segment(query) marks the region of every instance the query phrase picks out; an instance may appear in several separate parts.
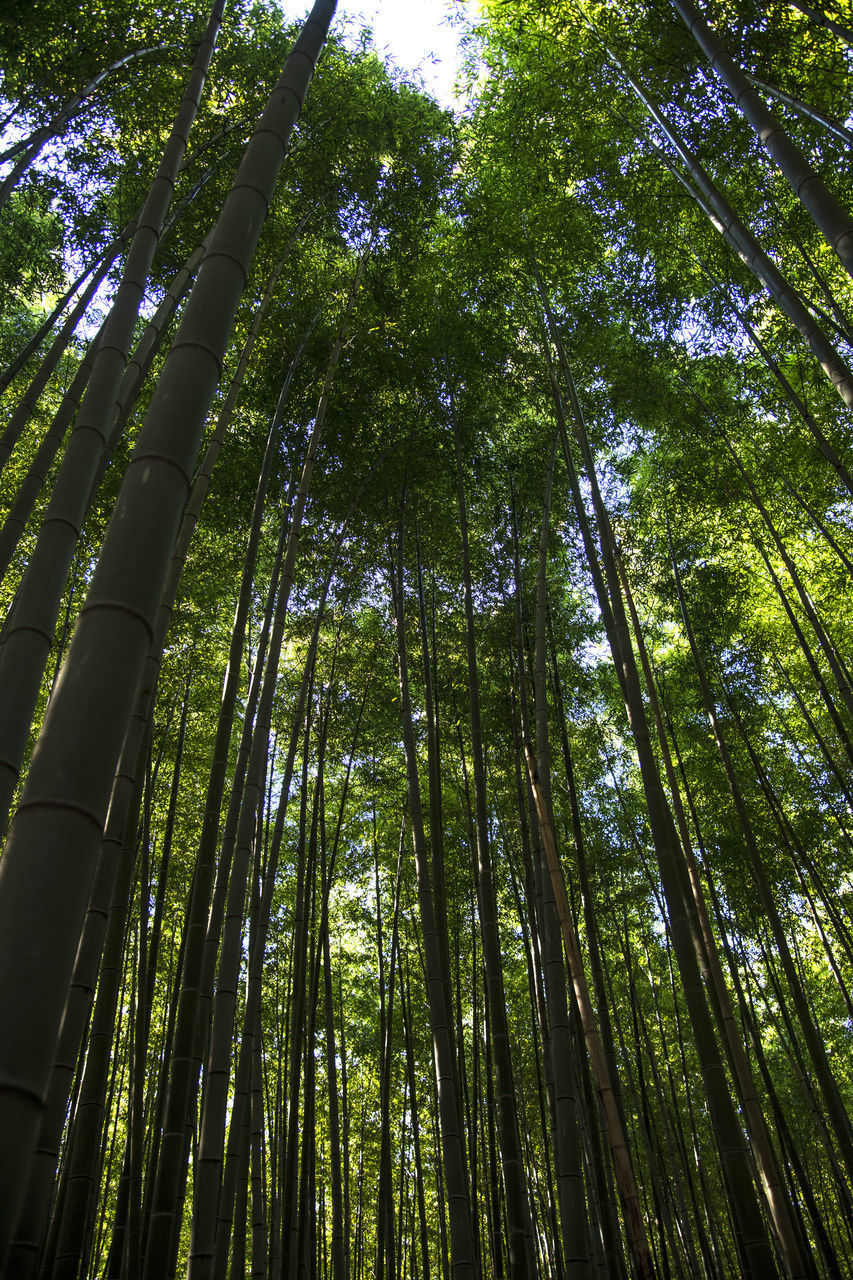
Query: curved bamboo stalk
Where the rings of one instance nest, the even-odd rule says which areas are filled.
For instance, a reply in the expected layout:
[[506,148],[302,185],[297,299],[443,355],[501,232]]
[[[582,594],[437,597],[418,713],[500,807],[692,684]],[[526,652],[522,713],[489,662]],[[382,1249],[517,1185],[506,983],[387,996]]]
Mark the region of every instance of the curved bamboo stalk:
[[828,17],[818,9],[806,4],[804,0],[791,0],[792,5],[796,8],[814,24],[820,26],[841,38],[849,45],[853,46],[853,29],[838,22]]
[[[589,27],[600,41],[607,54],[623,75],[640,101],[661,129],[689,171],[703,199],[698,202],[713,222],[800,332],[847,407],[853,407],[853,376],[844,361],[811,316],[799,296],[762,248],[757,240],[686,144],[674,125],[651,95],[643,89],[614,52],[604,42],[590,22]],[[847,485],[853,492],[853,480]]]
[[853,132],[814,106],[806,103],[774,85],[755,76],[747,74],[747,78],[751,84],[777,98],[782,102],[807,118],[822,126],[835,137],[848,145],[853,145]]
[[[747,336],[773,375],[787,398],[795,409],[817,444],[821,452],[834,468],[839,479],[849,492],[853,493],[853,480],[848,469],[838,456],[800,394],[795,389],[766,345],[750,322],[745,311],[738,306],[731,294],[713,275],[691,245],[690,251],[695,260],[737,318]],[[698,200],[695,190],[685,183],[690,194]],[[696,392],[690,388],[695,397]]]
[[105,257],[111,253],[115,245],[115,241],[90,261],[66,290],[50,313],[25,345],[0,374],[0,395],[4,392],[11,383],[16,375],[26,364],[53,328],[55,324],[91,272],[98,270]]
[[61,109],[48,123],[29,137],[16,144],[0,156],[0,163],[10,160],[23,151],[22,155],[10,173],[0,186],[0,210],[6,204],[13,189],[25,171],[37,158],[46,142],[67,126],[81,111],[103,81],[124,66],[149,54],[162,52],[181,47],[173,43],[136,50],[115,61],[89,81],[80,91],[67,101]]
[[0,439],[0,474],[32,415],[40,397],[67,347],[72,335],[95,293],[124,245],[124,239],[118,239],[112,245],[110,251],[106,254],[63,325],[27,389],[15,408]]
[[830,192],[820,177],[751,85],[749,80],[691,0],[673,0],[673,4],[690,32],[720,78],[771,158],[781,170],[789,184],[849,273],[853,276],[853,222],[848,212]]
[[[98,345],[105,331],[105,324],[95,339],[37,452],[23,481],[0,531],[0,578],[5,575],[32,511],[49,468],[59,448],[78,404],[94,363]],[[123,374],[117,393],[112,425],[92,491],[96,492],[112,451],[136,402],[141,384],[162,341],[168,324],[175,310],[191,283],[194,274],[204,255],[205,246],[201,244],[176,276],[147,326]]]

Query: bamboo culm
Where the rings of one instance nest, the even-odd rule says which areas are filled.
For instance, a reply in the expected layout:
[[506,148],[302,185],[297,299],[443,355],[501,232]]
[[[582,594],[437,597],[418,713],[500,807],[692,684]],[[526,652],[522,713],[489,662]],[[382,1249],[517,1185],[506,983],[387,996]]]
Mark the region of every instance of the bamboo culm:
[[[334,11],[332,0],[318,0],[245,156],[237,182],[226,202],[172,351],[140,435],[65,664],[63,677],[50,704],[22,800],[0,866],[0,907],[3,981],[0,990],[0,1018],[6,1030],[0,1055],[0,1146],[9,1153],[0,1187],[0,1252],[4,1253],[18,1214],[91,884],[112,778],[145,660],[206,414],[216,385],[233,318],[291,132]],[[38,943],[46,928],[54,942],[48,954]],[[243,246],[235,259],[234,243]]]

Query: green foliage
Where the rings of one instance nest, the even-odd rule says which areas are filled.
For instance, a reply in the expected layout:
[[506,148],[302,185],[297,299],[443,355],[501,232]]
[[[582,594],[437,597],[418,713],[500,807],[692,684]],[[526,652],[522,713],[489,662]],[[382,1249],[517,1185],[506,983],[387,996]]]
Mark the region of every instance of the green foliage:
[[[556,427],[548,361],[567,401],[568,384],[542,310],[546,298],[572,369],[601,484],[639,613],[702,874],[713,888],[711,916],[733,996],[752,1017],[769,1074],[758,1090],[769,1115],[774,1090],[837,1248],[835,1153],[802,1106],[802,1036],[791,1021],[737,814],[706,716],[673,576],[673,558],[766,873],[844,1098],[851,1104],[850,795],[850,690],[837,689],[769,525],[799,572],[841,664],[850,660],[851,502],[781,381],[743,330],[739,310],[829,440],[849,460],[850,429],[820,368],[664,161],[666,145],[601,39],[665,108],[794,286],[840,342],[853,304],[849,281],[705,70],[685,31],[659,4],[486,3],[475,34],[484,69],[471,113],[459,121],[384,65],[368,44],[329,41],[288,156],[240,308],[208,437],[270,277],[286,253],[190,547],[160,669],[138,842],[141,848],[124,957],[125,993],[113,1051],[121,1065],[142,1007],[132,1002],[157,893],[162,891],[162,927],[146,1063],[154,1082],[164,1062],[228,649],[259,473],[271,427],[274,449],[227,765],[230,786],[276,559],[335,342],[342,340],[287,614],[248,901],[235,1038],[239,1048],[246,972],[279,811],[281,844],[263,965],[260,1027],[262,1122],[270,1231],[277,1226],[289,1106],[300,1119],[299,1156],[326,1197],[334,1159],[321,929],[327,887],[338,1080],[346,1070],[351,1244],[373,1259],[381,1138],[381,1020],[388,1017],[395,874],[402,846],[397,991],[390,1017],[394,1194],[415,1217],[414,1145],[399,984],[407,979],[432,1273],[446,1225],[421,924],[402,733],[392,582],[398,537],[403,539],[403,614],[429,851],[443,872],[462,1103],[482,1241],[491,1223],[484,1185],[499,1168],[490,1111],[491,1032],[484,1005],[454,430],[458,431],[468,512],[492,850],[516,1093],[540,1247],[556,1242],[544,1027],[538,836],[523,767],[520,678],[531,702],[544,477]],[[641,1184],[667,1199],[659,1233],[681,1273],[708,1243],[705,1213],[721,1241],[719,1274],[737,1275],[737,1255],[664,904],[640,767],[559,447],[547,544],[549,727],[555,831],[592,981],[589,920],[596,921],[632,1153]],[[96,5],[74,12],[46,1],[4,7],[0,45],[4,97],[29,130],[47,122],[84,82],[135,47],[170,46],[115,72],[39,158],[2,212],[0,356],[10,360],[79,265],[105,246],[139,207],[158,161],[205,16],[204,6]],[[211,225],[294,34],[276,4],[230,5],[146,301],[148,311]],[[839,40],[791,8],[717,4],[712,15],[746,68],[847,117],[850,61]],[[174,327],[156,357],[86,521],[64,617],[73,622]],[[58,366],[0,481],[0,502],[7,511],[83,351],[82,330]],[[124,1084],[110,1101],[93,1275],[104,1272],[130,1119]],[[292,1033],[294,956],[307,918],[305,1046],[314,1092],[285,1097]],[[814,125],[785,117],[848,200],[851,179]],[[189,708],[169,866],[161,864],[184,691]],[[331,574],[307,709],[293,721],[325,575]],[[40,501],[1,592],[8,610],[45,505]],[[587,914],[569,788],[570,751],[592,899]],[[665,1151],[693,1203],[674,1208],[663,1169]],[[298,745],[291,794],[279,796],[291,734]],[[57,634],[34,732],[68,636]],[[428,722],[437,719],[437,777],[429,780]],[[300,1203],[316,1231],[319,1200],[308,1187]],[[592,1218],[596,1196],[588,1151],[584,1194]],[[32,367],[13,380],[4,407],[24,392]],[[790,622],[786,601],[816,656],[812,663]],[[154,1160],[156,1116],[146,1131],[144,1161]],[[587,1060],[579,1048],[573,1068],[582,1087]],[[814,1217],[803,1228],[818,1249]]]

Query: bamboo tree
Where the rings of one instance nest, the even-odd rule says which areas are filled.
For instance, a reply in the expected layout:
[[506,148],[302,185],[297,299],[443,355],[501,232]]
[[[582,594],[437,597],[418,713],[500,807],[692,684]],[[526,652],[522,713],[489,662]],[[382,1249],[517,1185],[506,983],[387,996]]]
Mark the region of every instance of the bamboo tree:
[[[607,54],[619,69],[640,101],[660,128],[688,171],[699,193],[697,199],[705,212],[799,331],[846,405],[853,406],[853,379],[845,363],[812,318],[799,296],[782,274],[687,145],[672,121],[647,90],[642,87],[612,50],[605,45]],[[818,445],[849,491],[853,492],[853,479],[819,426],[815,424],[814,432]]]
[[658,742],[668,781],[674,814],[685,855],[699,933],[693,938],[698,961],[707,974],[707,982],[729,1060],[740,1104],[745,1110],[752,1145],[779,1248],[792,1278],[805,1275],[800,1247],[795,1234],[791,1211],[742,1040],[723,975],[706,905],[673,763],[667,740],[653,673],[624,564],[617,545],[615,556],[633,627],[634,635],[644,674],[649,701],[655,721]]
[[14,187],[32,163],[37,159],[45,144],[53,137],[61,133],[73,119],[80,115],[101,84],[123,67],[148,55],[164,53],[178,47],[173,44],[162,44],[136,50],[116,60],[94,76],[74,95],[65,102],[60,110],[45,125],[4,152],[0,160],[8,160],[19,154],[18,161],[0,187],[0,209],[7,202]]
[[[596,512],[602,557],[607,575],[607,596],[614,620],[609,638],[619,675],[641,771],[649,818],[685,997],[687,1001],[709,1106],[712,1112],[720,1156],[724,1166],[732,1199],[732,1210],[742,1236],[744,1265],[758,1274],[772,1274],[774,1263],[753,1185],[747,1150],[735,1115],[694,952],[685,903],[683,857],[672,817],[666,804],[651,743],[613,555],[611,537],[588,446],[583,443],[584,461]],[[580,407],[575,394],[571,397],[576,429],[581,442],[586,440]],[[572,492],[579,515],[583,509],[581,496],[575,479]],[[572,464],[568,441],[564,434],[564,452],[571,479]],[[555,409],[562,414],[561,399],[555,392]],[[569,369],[563,356],[560,362],[564,377]]]
[[688,0],[673,0],[674,5],[685,24],[773,160],[781,170],[792,189],[816,223],[830,247],[835,250],[849,274],[853,275],[853,224],[848,213],[831,194],[798,147],[794,144],[725,48],[724,44],[706,23],[700,11]]
[[377,897],[377,949],[380,962],[380,1053],[379,1062],[380,1106],[380,1151],[377,1205],[375,1271],[378,1280],[382,1280],[386,1273],[391,1280],[396,1276],[396,1252],[393,1225],[394,1210],[392,1176],[390,1105],[391,1083],[394,1001],[398,956],[400,895],[403,850],[405,843],[405,821],[401,824],[400,841],[394,886],[390,948],[387,963],[387,984],[384,980],[383,965],[378,862],[375,862]]
[[[808,1014],[841,1085],[844,1010],[852,1003],[853,926],[845,893],[853,844],[848,761],[849,623],[828,609],[850,576],[843,492],[812,449],[833,430],[830,393],[799,346],[775,349],[786,323],[735,273],[727,290],[706,288],[673,225],[696,211],[654,161],[658,124],[634,131],[609,110],[613,78],[589,33],[563,4],[490,6],[478,26],[487,67],[472,118],[454,124],[366,51],[333,43],[268,229],[243,350],[226,333],[265,211],[245,166],[164,366],[104,560],[95,570],[107,480],[75,553],[40,697],[49,709],[0,880],[0,970],[24,938],[35,940],[3,980],[18,981],[33,1013],[13,1021],[1,996],[0,1073],[31,1061],[19,1083],[43,1101],[4,1274],[168,1277],[182,1263],[224,1279],[449,1280],[588,1271],[602,1280],[841,1275],[853,1250],[848,1176],[671,618],[663,510],[700,538],[702,563],[684,586],[693,624],[713,613],[727,652],[726,672],[708,677],[743,745],[730,744],[762,859],[774,848],[784,888],[772,895]],[[123,88],[104,161],[70,128],[75,147],[51,174],[39,168],[8,210],[0,348],[15,352],[51,305],[63,254],[86,257],[102,212],[132,202],[174,75],[133,136]],[[280,14],[244,14],[199,125],[204,137],[183,185],[197,191],[152,267],[165,280],[215,220],[216,186],[286,29]],[[665,34],[637,16],[624,60],[642,56],[668,120],[707,127],[711,143],[768,255],[767,172],[746,170],[737,120],[712,120],[699,85],[665,57]],[[24,9],[0,68],[29,119],[47,120],[85,59],[45,13]],[[37,495],[89,361],[78,342],[63,356],[10,460],[6,488]],[[743,14],[744,44],[772,60],[788,36],[808,69],[818,102],[841,102],[843,67],[836,42],[794,14]],[[810,239],[782,241],[778,265],[813,324],[842,339],[850,331]],[[713,385],[733,456],[767,458],[761,478],[732,489],[726,458],[698,432],[685,432],[673,396]],[[356,325],[320,317],[318,272],[330,279],[372,243]],[[555,279],[540,348],[526,297],[524,240]],[[201,425],[221,360],[232,366],[200,465]],[[149,345],[128,360],[126,405],[146,399]],[[154,21],[150,7],[109,0],[117,32]],[[295,511],[305,454],[324,431],[304,516]],[[1,586],[11,622],[28,616],[11,574]],[[446,517],[454,463],[463,537]],[[589,433],[571,373],[582,370],[591,407]],[[338,350],[333,413],[324,331]],[[715,212],[673,152],[689,198]],[[281,131],[255,136],[262,151],[281,155]],[[95,574],[66,667],[67,634]],[[107,14],[79,15],[79,30],[106,30]],[[834,145],[810,127],[817,165]],[[370,473],[346,524],[354,476]]]
[[[106,537],[95,577],[66,659],[64,680],[51,702],[34,764],[5,849],[0,876],[3,928],[2,1021],[9,1031],[0,1065],[5,1093],[0,1112],[0,1145],[13,1154],[3,1174],[0,1250],[5,1251],[18,1211],[88,895],[111,780],[147,648],[204,417],[217,380],[219,364],[243,281],[285,148],[333,12],[333,5],[319,0],[253,144],[249,146],[236,187],[226,204],[122,487],[116,520]],[[232,253],[234,229],[248,219],[239,266]],[[41,952],[36,940],[47,923],[55,942],[48,956]],[[181,397],[172,399],[176,383]]]
[[347,330],[347,323],[366,260],[364,256],[356,273],[342,325],[327,368],[322,392],[307,446],[300,481],[286,530],[285,548],[266,669],[259,696],[257,719],[237,823],[236,844],[237,861],[232,861],[228,882],[229,905],[225,916],[231,927],[221,946],[217,992],[223,995],[215,1001],[213,1029],[211,1033],[211,1058],[206,1071],[206,1127],[202,1131],[202,1141],[210,1143],[212,1154],[202,1156],[199,1183],[196,1188],[196,1231],[190,1252],[193,1274],[205,1275],[213,1257],[215,1222],[213,1185],[221,1162],[220,1136],[224,1131],[234,1001],[236,997],[236,970],[239,965],[245,893],[252,834],[258,809],[263,765],[267,755],[280,652],[284,636],[284,621],[293,582],[300,535],[331,389]]
[[[537,776],[542,782],[538,802],[533,794],[540,835],[537,874],[542,886],[540,919],[538,925],[545,971],[555,1118],[554,1133],[566,1266],[582,1272],[588,1264],[588,1238],[582,1179],[580,1172],[579,1108],[571,1081],[574,1050],[570,1031],[565,969],[558,936],[561,906],[550,868],[550,853],[542,823],[542,807],[553,843],[553,821],[550,785],[550,752],[548,723],[546,623],[547,611],[547,555],[554,467],[559,432],[555,432],[546,473],[537,572],[534,641],[534,693]],[[523,682],[523,669],[519,653],[520,706],[524,741],[529,745],[530,729]]]
[[472,1280],[476,1275],[474,1241],[466,1172],[464,1135],[461,1121],[451,1014],[446,1004],[444,979],[424,827],[413,729],[403,602],[403,529],[400,523],[396,563],[392,568],[392,596],[397,637],[401,724],[406,764],[408,804],[414,853],[431,1029],[434,1049],[439,1122],[441,1134],[442,1165],[448,1208],[452,1280]]
[[297,885],[293,925],[293,997],[291,1002],[288,1051],[287,1126],[283,1134],[281,1256],[283,1265],[291,1274],[298,1264],[299,1226],[298,1209],[299,1187],[299,1158],[300,1081],[302,1077],[307,975],[309,958],[310,912],[313,897],[314,869],[312,858],[315,851],[315,843],[308,833],[314,830],[314,820],[319,800],[319,790],[313,796],[310,823],[308,816],[308,800],[309,736],[315,728],[310,719],[304,727],[302,773],[298,844]]
[[19,589],[0,658],[0,695],[0,721],[2,725],[0,815],[5,823],[22,758],[66,578],[91,499],[101,457],[108,444],[116,395],[125,367],[134,328],[191,129],[220,26],[225,0],[215,0],[160,164],[140,212],[119,285],[100,340],[78,414],[34,549]]
[[461,538],[470,716],[477,862],[477,887],[487,993],[490,1007],[497,1089],[498,1116],[502,1163],[506,1182],[510,1270],[512,1277],[535,1276],[532,1229],[524,1177],[524,1166],[519,1135],[508,1028],[488,827],[485,768],[482,739],[467,519],[458,425],[451,401],[452,424],[456,453],[457,496]]
[[[0,440],[0,474],[30,420],[40,397],[68,347],[70,340],[107,273],[123,249],[125,240],[119,238],[94,271],[91,279],[74,306],[12,414]],[[97,347],[94,341],[90,345],[92,364]]]
[[746,79],[757,88],[764,91],[793,109],[799,114],[819,124],[839,140],[849,145],[853,144],[853,133],[837,121],[828,116],[818,108],[797,98],[776,86],[753,75],[747,75]]
[[[0,575],[5,574],[42,486],[44,479],[76,411],[94,366],[100,340],[106,333],[106,321],[92,344],[32,462],[0,531]],[[131,357],[122,377],[117,393],[113,420],[102,464],[102,471],[108,454],[114,446],[135,404],[140,385],[165,335],[165,329],[182,297],[191,284],[193,276],[204,255],[203,244],[194,253],[172,282]]]
[[112,241],[102,253],[98,253],[72,282],[26,344],[0,373],[0,394],[4,392],[12,383],[18,372],[24,367],[39,348],[47,335],[52,331],[57,321],[89,275],[100,268],[105,261],[114,262],[111,254],[120,252],[120,241],[132,233],[134,221],[127,225],[118,241]]
[[741,790],[716,711],[713,698],[688,615],[679,571],[670,539],[673,569],[681,612],[706,712],[731,793],[762,907],[766,915],[791,995],[802,1034],[807,1047],[849,1178],[853,1182],[853,1150],[850,1121],[827,1058],[823,1041],[814,1023],[802,985],[796,972],[788,943],[770,887]]

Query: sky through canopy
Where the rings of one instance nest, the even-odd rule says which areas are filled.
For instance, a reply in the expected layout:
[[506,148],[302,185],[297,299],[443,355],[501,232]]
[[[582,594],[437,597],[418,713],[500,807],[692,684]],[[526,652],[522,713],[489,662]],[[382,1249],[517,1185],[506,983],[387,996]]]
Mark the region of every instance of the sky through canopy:
[[464,95],[460,84],[458,94],[454,84],[462,69],[463,55],[460,45],[466,27],[474,18],[478,5],[476,0],[398,0],[357,0],[338,9],[338,21],[342,19],[355,30],[365,25],[373,29],[377,51],[386,63],[408,72],[417,70],[423,78],[425,89],[445,106],[458,109],[464,104]]

